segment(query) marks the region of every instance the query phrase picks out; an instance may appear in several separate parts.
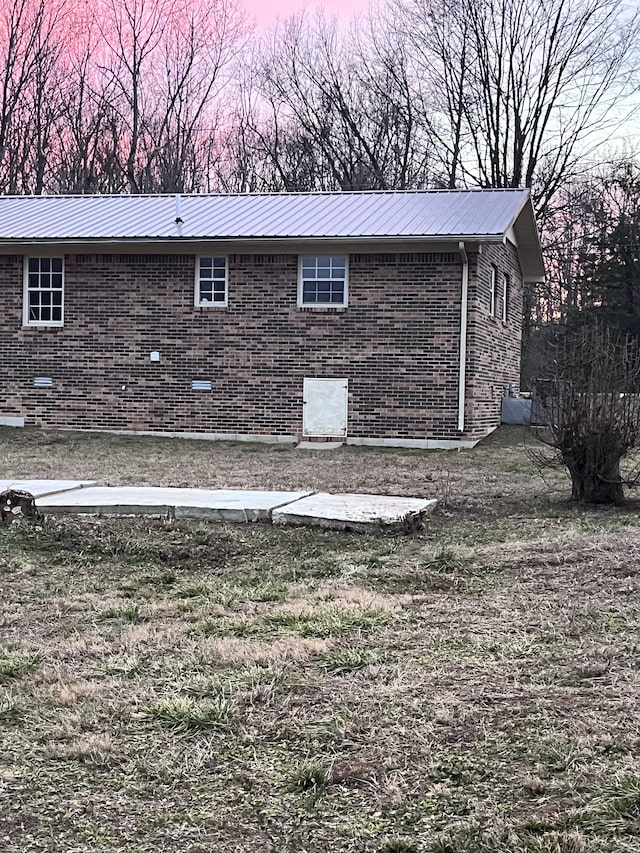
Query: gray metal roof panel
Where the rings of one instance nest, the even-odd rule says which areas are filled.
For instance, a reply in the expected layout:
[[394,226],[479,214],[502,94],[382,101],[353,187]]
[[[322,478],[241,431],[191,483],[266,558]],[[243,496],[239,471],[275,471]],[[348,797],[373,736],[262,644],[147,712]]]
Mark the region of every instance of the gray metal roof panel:
[[[293,239],[404,238],[503,237],[529,199],[529,190],[486,190],[437,190],[382,192],[209,195],[173,195],[56,196],[0,197],[0,241],[21,240],[174,240],[179,238],[208,240]],[[181,228],[175,222],[178,209],[183,222]]]

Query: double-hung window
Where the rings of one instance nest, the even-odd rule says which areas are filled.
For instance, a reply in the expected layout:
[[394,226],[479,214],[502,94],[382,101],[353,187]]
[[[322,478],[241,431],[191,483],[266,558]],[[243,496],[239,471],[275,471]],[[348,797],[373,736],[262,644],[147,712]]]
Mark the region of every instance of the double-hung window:
[[223,256],[216,257],[202,256],[196,259],[195,306],[200,307],[225,307],[228,303],[228,287],[227,258]]
[[347,305],[348,289],[348,262],[346,256],[301,256],[299,262],[298,305],[302,307],[314,306],[343,307]]
[[24,278],[24,324],[38,326],[62,326],[64,321],[64,261],[62,257],[29,257],[25,259]]
[[509,281],[509,276],[505,273],[499,273],[495,266],[491,264],[490,272],[489,313],[491,317],[501,320],[506,324],[508,315]]
[[509,284],[509,277],[506,273],[502,273],[502,288],[500,298],[500,317],[506,324],[508,317],[508,306]]
[[493,265],[490,266],[490,282],[489,305],[489,313],[491,317],[496,317],[497,299],[497,268]]

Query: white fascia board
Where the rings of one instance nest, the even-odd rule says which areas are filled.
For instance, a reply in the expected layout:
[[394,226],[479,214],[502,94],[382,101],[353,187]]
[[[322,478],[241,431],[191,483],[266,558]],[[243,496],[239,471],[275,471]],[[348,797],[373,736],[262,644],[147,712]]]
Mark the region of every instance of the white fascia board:
[[195,245],[207,244],[221,246],[255,246],[261,248],[274,245],[285,248],[301,245],[334,244],[338,245],[403,244],[415,244],[452,246],[451,251],[458,251],[458,243],[462,241],[474,243],[487,242],[501,242],[503,234],[467,235],[431,235],[337,236],[273,237],[195,237],[173,238],[169,237],[108,239],[102,238],[67,238],[29,239],[21,238],[0,240],[0,250],[14,249],[18,246],[26,248],[36,247],[49,248],[61,246],[67,247],[71,250],[96,251],[107,248],[121,247],[129,250],[133,247],[154,246],[161,246],[174,251],[180,247],[185,247],[190,253]]

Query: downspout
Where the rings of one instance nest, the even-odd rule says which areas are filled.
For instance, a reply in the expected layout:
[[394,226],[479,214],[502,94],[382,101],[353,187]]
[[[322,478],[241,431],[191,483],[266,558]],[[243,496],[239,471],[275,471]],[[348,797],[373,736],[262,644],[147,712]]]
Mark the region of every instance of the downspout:
[[459,363],[458,421],[458,432],[463,434],[465,426],[465,405],[466,399],[465,395],[466,375],[467,325],[469,268],[469,263],[464,242],[460,241],[458,246],[462,262],[461,303],[460,332]]

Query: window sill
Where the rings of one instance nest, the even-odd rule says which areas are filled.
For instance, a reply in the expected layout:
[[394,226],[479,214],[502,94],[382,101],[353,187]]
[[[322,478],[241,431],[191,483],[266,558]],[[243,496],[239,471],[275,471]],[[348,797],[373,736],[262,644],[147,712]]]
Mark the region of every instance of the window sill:
[[64,329],[64,323],[40,324],[41,323],[35,324],[27,324],[23,323],[21,327],[22,330],[47,330]]
[[319,304],[315,305],[298,305],[298,310],[315,312],[319,311],[330,312],[337,312],[346,311],[349,305],[340,305]]

